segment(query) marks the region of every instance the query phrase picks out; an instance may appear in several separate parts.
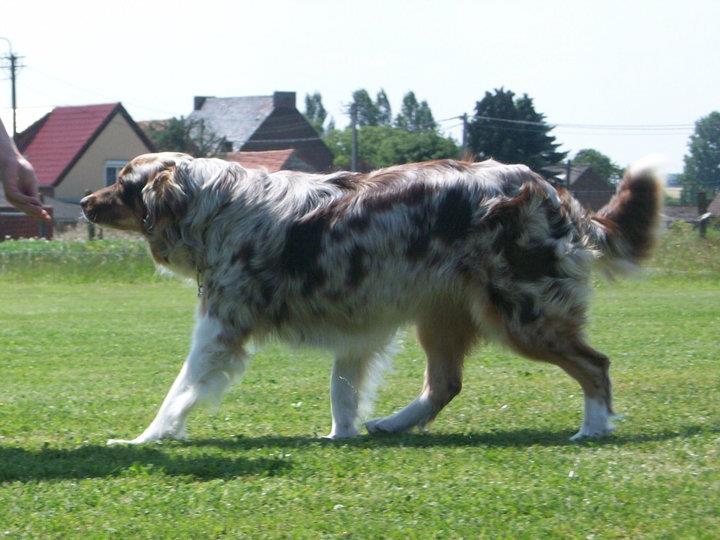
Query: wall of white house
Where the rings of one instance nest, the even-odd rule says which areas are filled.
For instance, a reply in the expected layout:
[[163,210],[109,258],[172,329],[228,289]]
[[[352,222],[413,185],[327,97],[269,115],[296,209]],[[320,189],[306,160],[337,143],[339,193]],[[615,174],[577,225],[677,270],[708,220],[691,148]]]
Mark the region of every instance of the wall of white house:
[[94,191],[105,186],[105,168],[107,162],[126,162],[140,154],[147,153],[149,150],[121,114],[116,113],[109,123],[94,141],[61,182],[54,188],[54,197],[62,200],[73,201],[79,201],[88,190]]

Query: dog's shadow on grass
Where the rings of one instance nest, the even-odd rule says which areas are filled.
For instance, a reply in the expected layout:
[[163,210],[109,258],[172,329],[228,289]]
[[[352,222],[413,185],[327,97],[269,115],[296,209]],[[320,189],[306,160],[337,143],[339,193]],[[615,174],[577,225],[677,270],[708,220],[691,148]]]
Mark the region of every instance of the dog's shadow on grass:
[[341,446],[353,448],[402,447],[417,448],[446,447],[474,447],[505,448],[538,446],[543,447],[588,446],[626,446],[689,437],[703,432],[720,433],[720,427],[698,426],[687,426],[680,430],[641,434],[615,435],[603,438],[576,442],[570,441],[571,431],[549,431],[526,429],[458,434],[427,433],[408,433],[397,435],[384,435],[364,436],[336,441],[323,440],[317,437],[297,436],[271,436],[251,437],[237,436],[227,439],[202,439],[192,440],[182,443],[188,446],[213,446],[227,449],[248,450],[260,448],[299,448],[313,446]]
[[113,446],[89,445],[71,449],[62,449],[46,447],[38,450],[0,446],[0,482],[43,480],[98,478],[115,477],[186,476],[193,480],[208,480],[220,478],[234,478],[244,476],[273,476],[284,474],[290,466],[290,462],[283,458],[243,458],[204,454],[180,455],[176,452],[167,452],[174,446],[177,450],[177,442],[165,447],[157,445],[137,446]]
[[[365,436],[334,442],[307,436],[287,436],[235,437],[220,439],[201,439],[184,442],[171,442],[165,445],[115,446],[87,445],[72,449],[46,447],[35,450],[0,445],[0,482],[122,477],[184,476],[196,482],[221,478],[229,479],[246,476],[275,476],[285,474],[291,470],[292,464],[281,451],[276,457],[251,458],[217,453],[224,451],[238,451],[259,449],[318,448],[337,448],[341,449],[406,447],[415,448],[456,448],[460,447],[497,448],[591,446],[617,446],[622,447],[689,437],[703,433],[720,433],[720,426],[687,426],[680,430],[655,433],[618,435],[582,443],[573,443],[568,440],[570,433],[565,431],[552,432],[528,429],[461,434],[417,433],[369,437]],[[210,446],[216,450],[197,451]]]

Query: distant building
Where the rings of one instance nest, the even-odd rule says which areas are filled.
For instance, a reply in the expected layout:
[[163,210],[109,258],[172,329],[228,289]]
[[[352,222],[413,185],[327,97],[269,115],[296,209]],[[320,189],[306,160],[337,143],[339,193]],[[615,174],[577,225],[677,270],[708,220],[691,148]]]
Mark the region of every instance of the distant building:
[[283,150],[275,150],[252,152],[245,151],[228,153],[224,157],[226,160],[238,162],[244,167],[250,169],[263,169],[270,173],[282,170],[288,170],[308,172],[316,172],[316,169],[301,159],[297,150],[293,149],[287,149]]
[[219,97],[198,96],[194,97],[194,111],[187,117],[191,120],[202,120],[206,128],[227,141],[230,154],[238,152],[261,152],[273,150],[296,150],[295,157],[311,167],[314,171],[327,171],[331,169],[333,161],[332,154],[315,130],[297,109],[295,92],[274,92],[272,96]]
[[662,223],[666,228],[679,221],[685,222],[691,224],[696,224],[699,216],[698,209],[696,206],[666,205],[663,209],[661,217]]
[[37,174],[40,190],[45,202],[54,208],[54,222],[59,224],[76,222],[80,215],[79,201],[87,191],[93,191],[115,182],[119,170],[130,160],[137,155],[153,151],[153,145],[120,103],[57,107],[16,137],[18,148],[33,165]]
[[569,167],[569,179],[568,176],[568,167],[561,165],[546,167],[544,170],[552,176],[548,180],[555,185],[567,188],[578,201],[585,207],[595,212],[607,204],[616,191],[615,186],[599,177],[590,166],[573,166]]
[[718,192],[714,198],[708,206],[707,211],[711,213],[716,218],[720,217],[720,192]]

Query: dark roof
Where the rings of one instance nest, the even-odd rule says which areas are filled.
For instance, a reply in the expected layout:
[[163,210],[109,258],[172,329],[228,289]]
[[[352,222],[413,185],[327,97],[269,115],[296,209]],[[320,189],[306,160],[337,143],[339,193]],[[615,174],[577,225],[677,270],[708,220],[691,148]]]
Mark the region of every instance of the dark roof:
[[591,166],[570,166],[570,177],[569,184],[566,179],[567,173],[567,167],[563,165],[555,165],[553,166],[549,166],[543,169],[545,171],[551,174],[553,178],[558,180],[563,185],[570,185],[571,186],[591,170]]
[[[314,171],[328,171],[332,166],[333,156],[330,150],[307,120],[296,108],[296,94],[292,92],[275,92],[269,96],[256,96],[223,98],[194,96],[194,110],[187,118],[196,121],[202,120],[206,128],[217,136],[224,138],[229,144],[231,152],[246,151],[258,152],[274,150],[295,149],[298,153],[294,154]],[[292,166],[302,170],[303,162]]]
[[257,130],[272,113],[275,107],[273,96],[249,96],[245,97],[229,97],[223,98],[209,97],[195,101],[200,106],[189,115],[190,120],[203,120],[205,127],[219,136],[223,137],[232,144],[233,150],[238,150]]
[[663,209],[663,216],[670,221],[679,221],[677,220],[691,221],[697,219],[698,215],[698,210],[696,206],[689,206],[667,205]]
[[593,171],[592,167],[587,165],[571,166],[569,170],[569,179],[567,179],[568,173],[567,166],[557,165],[544,168],[545,173],[551,176],[547,179],[555,185],[569,188],[574,197],[586,208],[597,211],[609,202],[616,189],[612,184],[601,178]]
[[120,103],[79,106],[57,107],[18,136],[18,148],[33,165],[35,169],[39,185],[44,186],[55,186],[62,180],[116,114],[122,115],[136,134],[151,151],[153,145]]

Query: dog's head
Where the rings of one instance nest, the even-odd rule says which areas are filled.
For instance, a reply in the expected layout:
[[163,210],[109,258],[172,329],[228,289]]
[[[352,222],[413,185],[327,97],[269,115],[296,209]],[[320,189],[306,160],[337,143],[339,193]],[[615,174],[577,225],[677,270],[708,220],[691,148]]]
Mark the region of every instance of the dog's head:
[[147,154],[136,157],[121,170],[115,183],[83,198],[80,202],[83,212],[87,219],[93,223],[118,229],[139,232],[147,235],[164,222],[177,222],[186,211],[188,202],[187,186],[182,183],[176,173],[179,165],[193,159],[188,154],[164,152],[163,153]]

